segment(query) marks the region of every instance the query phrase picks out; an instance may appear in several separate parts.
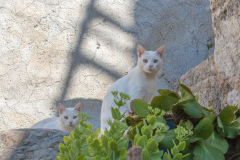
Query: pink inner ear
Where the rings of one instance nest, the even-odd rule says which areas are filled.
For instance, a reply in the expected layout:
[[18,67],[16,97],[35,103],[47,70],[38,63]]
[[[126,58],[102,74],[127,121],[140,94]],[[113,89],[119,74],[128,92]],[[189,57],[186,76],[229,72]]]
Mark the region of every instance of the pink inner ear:
[[59,113],[62,114],[62,112],[66,109],[65,106],[60,103],[59,104]]
[[141,57],[141,56],[145,51],[144,47],[139,44],[137,46],[138,56]]
[[164,53],[165,47],[164,45],[162,46],[159,48],[158,48],[156,52],[160,55],[161,59],[162,58]]
[[81,110],[81,102],[79,102],[79,103],[75,105],[74,109],[80,112]]

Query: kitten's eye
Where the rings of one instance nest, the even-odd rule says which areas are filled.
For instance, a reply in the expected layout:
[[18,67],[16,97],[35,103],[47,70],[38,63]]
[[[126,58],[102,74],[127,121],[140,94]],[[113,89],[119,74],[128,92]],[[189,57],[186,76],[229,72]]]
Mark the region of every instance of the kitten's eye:
[[65,119],[68,119],[68,116],[64,116]]
[[143,59],[143,62],[146,63],[149,61],[147,59]]
[[159,61],[156,59],[152,62],[157,63]]
[[76,119],[77,117],[78,116],[74,116],[73,119]]

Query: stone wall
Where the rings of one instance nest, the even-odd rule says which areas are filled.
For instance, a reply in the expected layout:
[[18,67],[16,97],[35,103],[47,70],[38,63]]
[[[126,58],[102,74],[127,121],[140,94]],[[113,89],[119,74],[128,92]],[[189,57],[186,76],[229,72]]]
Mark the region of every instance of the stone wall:
[[211,0],[212,19],[213,23],[213,27],[215,38],[215,47],[214,54],[210,58],[191,70],[181,77],[180,81],[188,86],[195,92],[199,93],[200,101],[201,104],[207,107],[209,106],[209,100],[213,106],[210,107],[220,110],[229,105],[234,105],[238,102],[240,102],[240,41],[240,18],[239,20],[240,12],[240,0]]
[[70,107],[81,101],[83,105],[82,110],[92,116],[91,122],[95,129],[99,127],[100,118],[101,102],[107,90],[115,80],[124,75],[135,66],[137,58],[135,46],[139,43],[149,50],[156,50],[160,45],[166,44],[164,65],[158,76],[158,88],[172,89],[176,79],[207,58],[213,53],[213,48],[207,47],[214,42],[211,19],[210,5],[209,0],[163,0],[159,1],[149,0],[138,1],[138,0],[125,1],[103,0],[53,0],[49,1],[41,0],[0,0],[0,7],[0,75],[0,130],[29,127],[38,121],[49,117],[58,115],[57,106],[60,102]]
[[39,159],[46,160],[51,160],[56,159],[56,157],[59,152],[59,143],[63,143],[63,137],[69,135],[69,133],[55,130],[33,129],[18,129],[16,130],[12,130],[0,131],[0,159],[3,160],[41,160]]

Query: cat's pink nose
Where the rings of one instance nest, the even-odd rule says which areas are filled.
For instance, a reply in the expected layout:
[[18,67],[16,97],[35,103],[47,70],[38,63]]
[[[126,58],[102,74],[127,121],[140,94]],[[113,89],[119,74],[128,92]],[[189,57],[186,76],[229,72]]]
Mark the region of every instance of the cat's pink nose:
[[72,123],[74,122],[69,122],[70,125],[74,124]]
[[154,65],[149,65],[150,70],[153,66]]

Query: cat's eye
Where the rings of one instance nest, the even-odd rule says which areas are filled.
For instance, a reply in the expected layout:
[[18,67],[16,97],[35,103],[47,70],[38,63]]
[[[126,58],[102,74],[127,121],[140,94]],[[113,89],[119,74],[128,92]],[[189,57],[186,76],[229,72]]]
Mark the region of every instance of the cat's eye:
[[149,61],[147,59],[143,59],[143,62],[146,63]]
[[159,61],[156,59],[152,62],[157,63]]
[[64,116],[65,119],[68,119],[68,116]]
[[73,119],[76,119],[77,117],[78,116],[74,116]]

